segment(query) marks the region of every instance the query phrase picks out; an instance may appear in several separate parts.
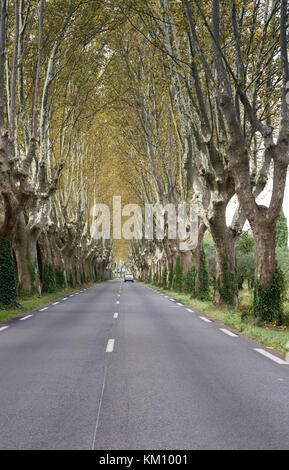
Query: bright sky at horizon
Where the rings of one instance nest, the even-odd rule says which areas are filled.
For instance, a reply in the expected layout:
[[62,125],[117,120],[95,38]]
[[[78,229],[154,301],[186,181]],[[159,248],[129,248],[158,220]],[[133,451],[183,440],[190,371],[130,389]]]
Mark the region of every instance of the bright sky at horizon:
[[[272,189],[272,179],[270,178],[269,182],[264,190],[260,195],[257,200],[258,203],[261,203],[266,206],[269,206]],[[289,174],[287,177],[287,181],[284,198],[283,204],[283,208],[287,221],[288,231],[289,229]],[[230,202],[227,209],[227,223],[230,224],[232,218],[236,207],[237,202],[237,198],[235,195]],[[248,221],[243,229],[248,230],[250,227]],[[288,244],[289,246],[289,239]]]

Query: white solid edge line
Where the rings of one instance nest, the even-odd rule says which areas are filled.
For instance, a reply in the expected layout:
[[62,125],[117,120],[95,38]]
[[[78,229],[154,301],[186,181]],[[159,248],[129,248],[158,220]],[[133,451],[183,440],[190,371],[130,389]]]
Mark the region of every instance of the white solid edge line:
[[213,322],[211,320],[205,317],[201,316],[199,318],[205,322],[209,323]]
[[114,319],[117,319],[118,317],[118,313],[114,313]]
[[222,328],[220,328],[220,332],[221,331],[229,336],[233,337],[237,337],[239,336],[230,331],[226,329]]
[[10,327],[8,326],[4,326],[6,327],[1,327],[0,330],[0,332],[5,330]]
[[18,319],[21,321],[27,320],[28,319],[32,317],[34,315],[29,315],[27,316],[26,316],[22,318]]
[[38,311],[42,311],[40,312],[47,310],[49,308],[47,307],[44,308]]
[[192,310],[188,308],[186,308],[187,311],[191,313],[194,313],[193,310]]
[[271,354],[265,350],[260,348],[254,348],[255,351],[266,357],[270,359],[278,364],[283,365],[289,365],[289,362],[286,361],[278,357]]
[[113,352],[114,348],[114,344],[115,340],[113,339],[109,339],[107,345],[106,352]]

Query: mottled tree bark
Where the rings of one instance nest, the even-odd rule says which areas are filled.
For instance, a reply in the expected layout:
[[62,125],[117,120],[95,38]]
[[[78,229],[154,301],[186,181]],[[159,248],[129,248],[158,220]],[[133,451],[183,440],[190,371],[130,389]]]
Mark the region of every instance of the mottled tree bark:
[[30,230],[26,225],[26,224],[23,212],[19,218],[16,229],[15,236],[13,242],[13,247],[17,262],[19,286],[20,292],[26,295],[37,293],[41,296],[41,289],[37,255],[37,243],[38,233],[34,230]]
[[204,222],[200,219],[199,221],[198,236],[198,242],[196,247],[192,252],[193,261],[195,272],[195,283],[194,287],[195,295],[198,296],[200,288],[200,281],[199,276],[200,264],[201,254],[203,246],[203,240],[206,229]]

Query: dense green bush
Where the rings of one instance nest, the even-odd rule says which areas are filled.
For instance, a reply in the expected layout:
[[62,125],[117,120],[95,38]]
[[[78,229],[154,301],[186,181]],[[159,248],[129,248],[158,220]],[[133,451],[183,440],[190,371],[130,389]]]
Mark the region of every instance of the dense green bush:
[[69,270],[68,277],[68,286],[74,288],[75,286],[73,278],[72,272],[73,271]]
[[177,259],[175,268],[174,277],[173,287],[177,292],[181,292],[183,288],[183,272],[181,264],[180,256],[178,256]]
[[163,289],[167,289],[167,278],[168,272],[167,268],[164,268],[162,276],[162,285]]
[[187,277],[185,281],[185,285],[184,290],[186,294],[192,294],[192,296],[195,296],[195,269],[193,264],[192,264],[188,272]]
[[65,279],[64,272],[61,268],[57,267],[56,266],[55,273],[55,277],[57,289],[63,289],[65,286]]
[[276,250],[276,258],[277,264],[282,270],[286,279],[287,289],[288,291],[289,281],[289,250],[286,246],[286,248],[277,247]]
[[199,292],[198,296],[201,300],[205,300],[209,299],[210,296],[209,291],[209,276],[206,259],[206,255],[203,247],[201,254],[200,260],[199,279]]
[[262,321],[272,323],[277,325],[281,325],[283,320],[284,306],[284,302],[286,295],[286,282],[284,274],[278,266],[277,268],[271,285],[267,287],[263,287],[259,284],[255,286],[254,292],[254,296],[253,313],[255,318]]
[[152,281],[152,270],[150,269],[149,274],[148,281],[151,285]]
[[173,263],[172,261],[170,266],[169,273],[168,289],[171,290],[173,286],[174,274],[174,270]]
[[287,220],[283,210],[282,208],[276,225],[276,247],[288,249],[288,231]]
[[14,262],[11,242],[7,240],[0,240],[0,307],[14,306],[18,306],[17,291],[17,284],[15,264]]
[[234,305],[235,298],[238,294],[238,288],[236,278],[234,274],[232,266],[228,262],[224,262],[222,268],[222,286],[219,281],[218,289],[220,293],[223,302],[228,305]]
[[42,290],[42,293],[52,293],[56,291],[56,284],[54,272],[53,265],[49,263],[46,263],[43,270]]
[[156,286],[158,286],[158,271],[156,271],[153,278],[153,284]]
[[251,233],[246,231],[243,231],[238,240],[236,246],[236,270],[238,290],[242,290],[244,281],[247,280],[249,288],[253,285],[254,277],[254,239]]

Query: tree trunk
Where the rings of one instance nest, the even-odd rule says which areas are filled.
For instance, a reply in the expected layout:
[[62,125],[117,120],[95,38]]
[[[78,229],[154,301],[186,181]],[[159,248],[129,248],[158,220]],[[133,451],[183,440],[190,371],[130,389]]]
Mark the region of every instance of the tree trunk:
[[44,268],[45,264],[50,264],[54,266],[53,261],[51,246],[50,241],[48,237],[47,232],[45,229],[40,235],[38,241],[38,243],[41,255],[42,265]]
[[222,237],[213,237],[215,250],[216,262],[216,284],[214,300],[217,305],[224,303],[236,306],[238,305],[238,301],[236,281],[235,251],[236,239],[228,230],[224,232]]
[[203,245],[203,241],[204,235],[206,231],[206,227],[203,221],[199,220],[198,235],[198,242],[196,247],[193,251],[192,249],[192,254],[195,272],[195,283],[194,287],[195,295],[197,296],[199,295],[200,285],[199,273],[200,267],[201,254]]
[[275,253],[276,224],[270,224],[265,220],[261,220],[258,225],[254,227],[255,253],[254,299],[254,316],[264,321],[274,323],[278,325],[282,325],[283,315],[282,295],[283,285],[283,280],[278,276]]
[[182,266],[183,280],[187,279],[186,278],[191,265],[191,253],[190,251],[182,252],[181,250],[180,254],[181,266]]
[[214,204],[212,208],[213,209],[210,220],[210,229],[214,243],[216,262],[216,279],[214,301],[218,306],[223,303],[236,306],[238,305],[237,287],[236,280],[235,255],[235,248],[237,237],[237,233],[226,225],[226,213],[227,201],[222,202],[224,203]]
[[275,247],[276,227],[268,226],[268,224],[262,222],[257,226],[255,225],[253,232],[255,244],[255,285],[260,284],[265,287],[270,286],[274,275],[276,270]]
[[18,272],[19,289],[22,294],[29,295],[37,293],[41,296],[41,289],[37,256],[37,232],[27,229],[24,214],[21,213],[16,229],[15,236],[13,243],[17,264]]

